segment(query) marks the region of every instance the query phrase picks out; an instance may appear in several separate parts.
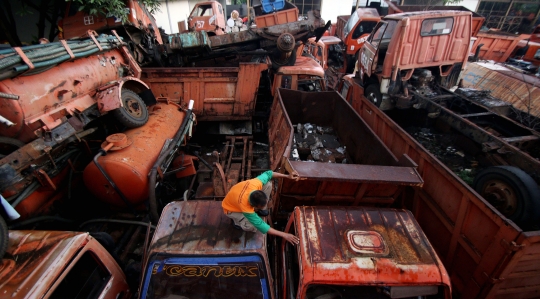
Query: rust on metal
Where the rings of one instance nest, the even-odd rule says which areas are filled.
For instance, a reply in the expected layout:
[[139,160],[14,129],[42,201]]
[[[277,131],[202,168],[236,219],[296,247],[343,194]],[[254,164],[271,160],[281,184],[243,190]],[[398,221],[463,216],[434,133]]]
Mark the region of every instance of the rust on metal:
[[[298,181],[283,180],[277,197],[273,204],[285,211],[291,211],[296,205],[331,205],[336,203],[363,205],[389,205],[395,202],[407,186],[419,187],[423,186],[423,181],[415,166],[406,158],[397,159],[390,150],[342,97],[337,92],[327,92],[313,93],[279,89],[271,111],[269,134],[270,149],[273,149],[270,157],[271,167],[275,172],[282,167],[290,173],[298,173],[302,180]],[[326,163],[296,160],[291,155],[295,136],[293,124],[309,123],[325,127],[331,127],[342,145],[347,148],[346,163]]]
[[30,70],[34,69],[34,65],[33,64],[20,47],[14,47],[15,52],[20,56],[23,61],[28,67],[29,69],[27,70]]
[[75,57],[75,56],[72,51],[70,47],[68,45],[66,41],[67,40],[60,40],[60,41],[62,45],[65,49],[67,53],[68,53],[71,59],[74,59]]
[[349,207],[303,206],[294,209],[295,230],[300,240],[299,257],[303,275],[300,276],[299,289],[305,288],[311,284],[325,284],[330,279],[335,282],[353,282],[361,281],[367,285],[376,285],[382,281],[393,281],[397,285],[438,285],[444,287],[444,296],[450,297],[450,278],[411,212],[405,210]]
[[147,68],[143,69],[142,79],[152,90],[156,96],[169,98],[173,102],[186,105],[190,99],[194,100],[193,112],[197,115],[197,120],[202,121],[250,120],[255,108],[255,101],[258,85],[253,83],[259,81],[262,72],[268,68],[267,63],[240,63],[239,67],[226,67],[168,68]]
[[[148,174],[161,150],[162,146],[167,139],[172,139],[182,122],[186,112],[180,111],[177,106],[158,103],[161,109],[157,109],[149,116],[149,120],[144,126],[123,132],[133,143],[125,148],[112,151],[100,158],[100,164],[130,202],[137,205],[148,198]],[[82,174],[86,187],[98,198],[116,206],[124,206],[124,203],[94,163],[89,163]]]
[[[525,287],[533,293],[538,291],[539,268],[536,263],[531,263],[529,258],[537,255],[540,251],[540,242],[539,231],[524,232],[512,222],[508,220],[467,185],[462,183],[456,175],[423,147],[385,114],[363,96],[363,88],[350,76],[343,77],[351,84],[346,98],[353,100],[353,107],[395,155],[407,154],[418,166],[418,170],[424,181],[422,189],[418,191],[405,207],[411,210],[443,262],[453,282],[454,292],[464,298],[489,298],[519,296]],[[501,244],[502,239],[516,241],[517,244],[530,244],[525,249],[530,251],[525,255],[522,249],[515,254],[509,254]],[[487,277],[503,277],[512,275],[512,279],[507,279],[494,286]],[[522,269],[531,265],[532,273]],[[513,288],[517,284],[522,288]],[[441,190],[446,191],[441,196]],[[354,98],[348,97],[355,94]]]
[[211,255],[218,254],[225,254],[230,255],[256,252],[262,256],[266,255],[266,238],[263,234],[237,230],[232,227],[230,220],[224,213],[219,201],[198,201],[172,202],[165,207],[149,247],[149,257],[158,253],[165,253],[177,255],[189,255],[200,253]]
[[101,295],[105,298],[115,298],[118,294],[123,293],[123,298],[129,298],[130,293],[125,276],[119,266],[101,245],[87,233],[51,231],[22,231],[10,230],[9,235],[9,243],[6,256],[2,259],[0,266],[0,287],[3,295],[12,298],[48,298],[53,294],[59,283],[59,279],[65,275],[81,257],[85,253],[91,252],[93,256],[110,274],[109,282],[110,288],[106,288]]

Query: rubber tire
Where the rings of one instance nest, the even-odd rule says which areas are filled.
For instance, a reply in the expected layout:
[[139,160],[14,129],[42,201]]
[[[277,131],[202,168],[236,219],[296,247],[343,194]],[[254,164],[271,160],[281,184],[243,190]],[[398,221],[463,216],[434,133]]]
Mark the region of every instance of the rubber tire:
[[0,216],[0,260],[2,259],[7,249],[9,240],[9,236],[7,224],[4,219],[3,216]]
[[[382,96],[380,92],[380,89],[378,84],[372,83],[365,88],[364,93],[365,97],[371,102],[378,108],[380,107],[382,100]],[[370,95],[370,94],[376,98],[376,100],[374,101],[369,98],[368,95]]]
[[517,198],[517,206],[516,210],[513,214],[506,217],[516,223],[523,229],[540,224],[540,189],[534,180],[526,173],[521,169],[511,166],[492,166],[484,169],[477,174],[474,179],[473,184],[474,189],[481,195],[485,195],[483,190],[487,181],[495,179],[500,180],[511,186]]
[[[145,104],[141,98],[134,91],[127,89],[122,89],[121,96],[123,107],[121,107],[112,111],[114,117],[123,125],[128,128],[134,128],[142,126],[147,123],[149,116],[148,110]],[[130,114],[127,109],[128,106],[127,103],[130,100],[135,100],[141,109],[141,117],[136,117]]]
[[[17,139],[12,138],[8,137],[0,136],[0,144],[4,144],[18,149],[25,145],[25,143]],[[8,155],[10,154],[3,155],[5,154],[0,153],[0,159]]]

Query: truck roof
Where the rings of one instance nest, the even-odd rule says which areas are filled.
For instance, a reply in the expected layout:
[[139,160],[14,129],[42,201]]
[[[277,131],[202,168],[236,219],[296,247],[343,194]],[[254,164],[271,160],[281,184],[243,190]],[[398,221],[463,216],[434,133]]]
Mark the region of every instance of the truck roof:
[[302,56],[298,56],[294,66],[283,66],[278,69],[277,73],[284,75],[311,75],[318,76],[324,79],[324,70],[314,59],[307,57]]
[[335,36],[322,36],[320,39],[320,41],[326,44],[337,44],[341,42],[341,41],[342,40]]
[[198,201],[185,201],[171,202],[164,208],[150,245],[149,255],[156,253],[162,253],[179,255],[186,254],[199,254],[211,255],[257,252],[266,251],[266,237],[262,234],[242,231],[234,228],[231,223],[231,219],[224,214],[220,201]]
[[439,17],[458,16],[468,15],[472,15],[470,11],[445,10],[431,10],[429,11],[406,12],[402,13],[394,14],[383,17],[384,20],[390,19],[401,20],[405,18],[416,19],[422,19]]
[[[313,282],[328,283],[328,277],[333,276],[332,281],[345,282],[349,281],[353,284],[363,281],[368,282],[386,282],[393,281],[395,285],[406,284],[443,284],[450,285],[448,274],[420,227],[410,212],[405,210],[355,207],[305,207],[295,207],[296,231],[303,235],[300,239],[302,265],[304,278]],[[336,275],[342,276],[336,279]]]
[[45,293],[58,277],[65,267],[76,253],[87,243],[90,237],[88,233],[52,231],[17,231],[11,230],[9,233],[9,245],[0,268],[0,288],[2,291],[2,296],[13,298],[33,298]]

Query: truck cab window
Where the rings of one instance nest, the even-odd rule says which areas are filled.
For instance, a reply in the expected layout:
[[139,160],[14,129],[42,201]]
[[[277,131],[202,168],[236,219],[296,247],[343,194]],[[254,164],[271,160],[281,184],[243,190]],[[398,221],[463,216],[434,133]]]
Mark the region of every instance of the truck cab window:
[[421,36],[430,36],[439,35],[450,34],[452,30],[454,19],[450,17],[445,18],[427,19],[422,22],[421,32]]
[[106,269],[103,265],[99,264],[97,260],[90,251],[86,251],[76,263],[59,285],[53,292],[50,298],[57,299],[69,298],[76,299],[82,298],[87,299],[98,298],[111,277],[110,273]]
[[319,77],[313,76],[309,76],[307,77],[299,77],[298,82],[298,90],[311,92],[322,91],[322,86],[321,81],[323,80]]
[[146,299],[186,298],[193,299],[211,298],[217,299],[249,298],[258,299],[269,298],[269,287],[265,269],[262,260],[259,256],[213,257],[207,257],[197,258],[191,257],[173,257],[169,258],[155,257],[148,269],[147,276],[144,282],[141,298]]
[[345,98],[350,104],[352,101],[352,99],[350,100],[347,98],[348,92],[350,85],[348,82],[344,81],[342,85],[340,93],[344,99]]
[[213,15],[213,11],[211,5],[202,5],[198,7],[195,16],[211,16]]
[[357,39],[364,34],[371,33],[377,24],[377,22],[375,21],[362,21],[355,29],[352,36],[353,39]]

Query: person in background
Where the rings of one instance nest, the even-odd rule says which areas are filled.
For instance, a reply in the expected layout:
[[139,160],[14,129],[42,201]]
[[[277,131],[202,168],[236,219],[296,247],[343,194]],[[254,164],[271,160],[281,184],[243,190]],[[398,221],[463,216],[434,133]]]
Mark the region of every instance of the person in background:
[[255,232],[259,231],[264,234],[266,233],[284,238],[287,241],[293,244],[298,244],[299,240],[296,236],[271,228],[260,216],[268,216],[267,204],[272,188],[272,184],[271,179],[276,178],[285,178],[297,181],[299,178],[297,174],[293,174],[287,175],[275,172],[269,170],[263,173],[256,178],[240,182],[233,186],[229,191],[222,202],[222,207],[224,212],[232,221],[235,228],[250,232]]

